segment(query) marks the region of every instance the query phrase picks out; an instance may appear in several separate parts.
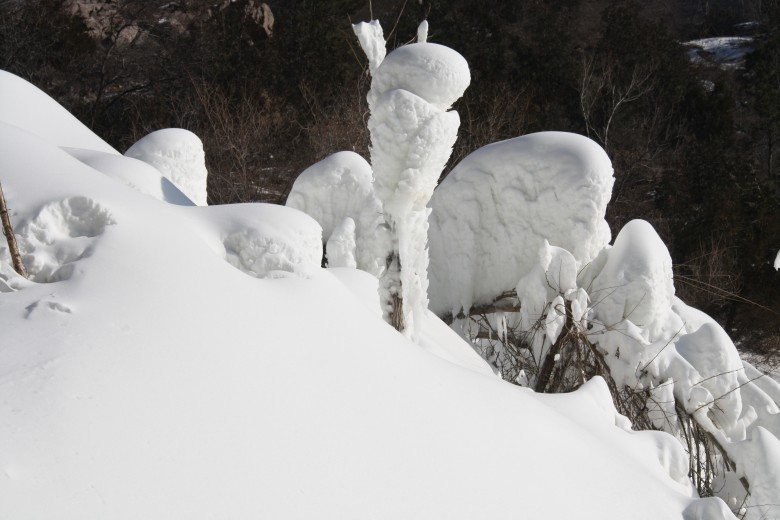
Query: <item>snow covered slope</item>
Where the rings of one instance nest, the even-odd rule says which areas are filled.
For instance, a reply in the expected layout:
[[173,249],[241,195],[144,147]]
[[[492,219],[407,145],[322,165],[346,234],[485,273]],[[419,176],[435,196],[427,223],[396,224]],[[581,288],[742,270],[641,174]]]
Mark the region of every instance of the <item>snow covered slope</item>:
[[[319,225],[298,211],[281,207],[266,211],[253,205],[206,208],[181,207],[147,196],[63,152],[58,140],[5,124],[8,114],[0,110],[0,177],[18,234],[26,241],[25,259],[51,275],[28,282],[14,275],[3,243],[0,254],[0,519],[402,518],[572,518],[635,519],[713,518],[723,502],[695,500],[684,475],[687,464],[678,446],[662,433],[625,431],[602,381],[597,378],[572,395],[540,396],[502,382],[473,362],[471,369],[443,360],[407,340],[382,321],[363,279],[311,265],[320,255]],[[468,358],[469,345],[438,331],[434,320],[425,339],[460,360]],[[254,246],[230,253],[231,237],[243,230]],[[52,110],[52,127],[66,123]],[[266,262],[283,254],[288,263]],[[262,225],[252,223],[255,215],[266,216]],[[260,265],[259,270],[236,269],[243,265]]]

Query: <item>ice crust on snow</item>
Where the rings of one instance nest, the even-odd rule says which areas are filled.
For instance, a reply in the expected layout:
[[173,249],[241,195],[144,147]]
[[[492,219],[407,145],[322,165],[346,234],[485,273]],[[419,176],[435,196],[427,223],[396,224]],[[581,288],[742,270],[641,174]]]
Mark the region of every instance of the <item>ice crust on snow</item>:
[[431,277],[429,294],[431,310],[438,314],[468,310],[472,305],[489,303],[497,296],[514,288],[519,280],[538,265],[538,253],[544,242],[570,251],[580,268],[591,261],[610,240],[610,231],[604,218],[613,183],[611,162],[601,147],[586,137],[560,132],[542,132],[488,145],[474,152],[461,161],[441,183],[431,199],[430,236]]
[[125,152],[125,156],[137,159],[147,163],[159,170],[162,175],[169,180],[178,188],[193,202],[198,205],[203,206],[207,205],[207,170],[205,164],[205,156],[202,143],[196,135],[186,129],[170,128],[155,131],[142,138],[134,144]]

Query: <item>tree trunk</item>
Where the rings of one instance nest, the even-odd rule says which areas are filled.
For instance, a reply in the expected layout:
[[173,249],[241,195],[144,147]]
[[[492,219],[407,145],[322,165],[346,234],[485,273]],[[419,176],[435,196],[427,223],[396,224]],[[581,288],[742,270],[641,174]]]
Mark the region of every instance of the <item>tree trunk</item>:
[[13,266],[17,273],[26,278],[29,277],[23,263],[21,257],[12,227],[1,184],[0,185],[0,218],[2,221],[3,232],[6,237],[13,264]]

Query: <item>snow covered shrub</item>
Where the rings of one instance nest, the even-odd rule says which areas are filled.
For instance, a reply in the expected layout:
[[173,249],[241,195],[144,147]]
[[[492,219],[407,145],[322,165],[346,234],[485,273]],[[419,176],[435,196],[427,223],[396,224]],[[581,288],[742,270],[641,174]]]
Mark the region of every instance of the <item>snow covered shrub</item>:
[[203,144],[197,136],[188,130],[171,128],[155,131],[140,139],[125,152],[126,156],[141,160],[157,168],[163,176],[167,178],[196,204],[202,206],[207,204],[207,174]]
[[431,199],[430,236],[431,277],[430,306],[436,314],[467,312],[471,306],[488,304],[498,295],[514,288],[520,278],[532,271],[539,261],[538,253],[544,242],[571,251],[578,269],[591,261],[610,240],[610,230],[604,218],[613,183],[611,162],[602,148],[586,137],[562,132],[541,132],[488,145],[474,152],[461,161],[442,182]]
[[[371,167],[365,159],[353,152],[343,151],[330,156],[304,170],[295,181],[286,202],[286,206],[300,210],[314,218],[322,228],[322,237],[327,246],[325,252],[328,266],[336,266],[334,253],[342,259],[346,253],[353,258],[356,266],[379,277],[383,267],[377,260],[384,251],[377,244],[381,244],[383,233],[381,207],[373,192]],[[345,236],[344,219],[352,220],[351,237]],[[346,240],[351,240],[352,245],[349,251],[343,249]],[[333,234],[339,229],[339,239],[334,239]],[[331,245],[339,248],[338,254],[332,251]]]
[[355,24],[354,30],[369,60],[373,83],[367,97],[371,113],[368,123],[371,139],[370,151],[374,177],[374,192],[381,203],[386,226],[389,230],[391,242],[384,255],[387,265],[380,282],[380,295],[386,320],[399,330],[414,337],[414,323],[421,320],[428,307],[428,286],[427,219],[430,211],[426,206],[452,150],[460,122],[457,112],[448,110],[455,101],[462,96],[470,81],[470,72],[465,59],[451,48],[426,42],[427,22],[421,25],[416,43],[400,47],[385,57],[385,43],[379,22]]

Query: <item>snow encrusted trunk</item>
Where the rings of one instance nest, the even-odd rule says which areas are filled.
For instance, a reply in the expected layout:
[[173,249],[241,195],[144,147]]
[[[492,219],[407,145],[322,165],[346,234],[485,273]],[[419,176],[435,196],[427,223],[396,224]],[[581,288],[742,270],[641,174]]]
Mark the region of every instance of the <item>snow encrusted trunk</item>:
[[[385,319],[397,329],[415,338],[414,325],[427,310],[428,269],[427,235],[428,203],[442,171],[452,151],[460,121],[457,112],[447,110],[463,93],[470,82],[470,73],[465,59],[452,49],[423,41],[398,48],[386,57],[382,29],[377,21],[356,24],[353,28],[368,59],[373,82],[367,97],[371,114],[368,125],[371,136],[371,161],[374,178],[374,191],[382,206],[385,223],[390,232],[391,239],[385,255],[386,269],[381,277],[379,291]],[[420,30],[421,39],[425,39],[427,25]]]

